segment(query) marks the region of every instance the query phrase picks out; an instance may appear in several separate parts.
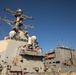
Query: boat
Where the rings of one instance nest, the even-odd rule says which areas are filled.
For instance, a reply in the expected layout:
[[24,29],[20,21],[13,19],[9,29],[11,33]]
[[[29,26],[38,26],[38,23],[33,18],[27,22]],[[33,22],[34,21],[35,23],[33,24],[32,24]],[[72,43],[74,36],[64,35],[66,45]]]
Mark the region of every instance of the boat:
[[45,67],[46,65],[46,69],[49,73],[51,70],[58,72],[58,70],[62,71],[63,72],[67,72],[72,71],[76,72],[76,51],[72,48],[67,47],[63,46],[59,46],[55,49],[53,49],[46,53],[45,52],[44,63]]
[[[71,48],[67,48],[62,46],[58,46],[56,49],[50,50],[51,51],[44,54],[46,55],[43,55],[43,53],[42,48],[38,45],[38,41],[37,37],[33,35],[34,36],[30,36],[28,32],[29,31],[27,31],[22,28],[30,28],[34,29],[36,27],[27,25],[26,26],[23,22],[23,20],[29,19],[32,20],[33,18],[28,16],[23,13],[20,7],[18,7],[18,8],[15,12],[10,10],[10,9],[7,8],[3,10],[9,13],[14,17],[15,17],[15,20],[14,21],[3,19],[5,18],[0,17],[0,20],[5,22],[12,27],[12,30],[8,33],[8,37],[7,35],[3,40],[0,40],[0,75],[59,75],[66,74],[64,75],[76,74],[75,71],[76,73],[76,52],[75,50]],[[67,72],[70,71],[68,74],[62,72]]]
[[12,74],[20,74],[22,75],[28,73],[37,73],[37,72],[39,73],[44,72],[44,67],[43,60],[42,62],[44,55],[43,57],[42,49],[39,47],[37,37],[35,36],[29,36],[29,35],[28,31],[22,29],[22,27],[26,28],[30,28],[34,29],[34,26],[30,26],[23,24],[23,20],[29,19],[32,20],[32,17],[30,17],[26,15],[24,15],[20,7],[18,7],[18,8],[15,12],[10,10],[10,9],[7,8],[5,9],[4,10],[9,13],[13,15],[14,18],[15,16],[15,20],[13,21],[7,20],[0,17],[0,21],[1,20],[5,22],[9,24],[8,25],[12,26],[12,30],[9,32],[8,36],[5,37],[4,40],[0,40],[0,73],[1,75]]

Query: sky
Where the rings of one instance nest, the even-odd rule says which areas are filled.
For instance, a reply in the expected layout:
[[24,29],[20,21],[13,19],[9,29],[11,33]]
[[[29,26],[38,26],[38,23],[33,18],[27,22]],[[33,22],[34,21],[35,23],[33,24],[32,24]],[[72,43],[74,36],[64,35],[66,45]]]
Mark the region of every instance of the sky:
[[[8,8],[13,11],[16,11],[19,6],[20,6],[25,15],[32,16],[33,18],[33,20],[29,20],[29,19],[23,21],[24,24],[28,25],[32,25],[36,28],[34,29],[24,29],[28,31],[30,36],[36,36],[38,40],[39,44],[39,46],[43,49],[43,53],[45,53],[51,50],[52,49],[56,49],[54,48],[58,47],[60,41],[60,45],[63,46],[73,48],[76,50],[76,0],[0,0],[0,15],[1,17],[6,19],[13,20],[15,19],[12,15],[4,11],[5,8]],[[8,35],[12,28],[6,23],[2,21],[0,21],[0,40],[4,39],[5,36],[9,36]]]

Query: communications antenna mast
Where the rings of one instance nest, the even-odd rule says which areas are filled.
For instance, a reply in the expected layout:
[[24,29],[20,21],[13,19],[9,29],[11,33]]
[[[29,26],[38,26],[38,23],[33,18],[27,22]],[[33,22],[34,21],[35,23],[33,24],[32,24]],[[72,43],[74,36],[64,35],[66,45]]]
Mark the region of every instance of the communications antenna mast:
[[[11,26],[13,27],[11,28],[17,32],[22,29],[22,25],[23,26],[26,28],[34,28],[34,26],[30,26],[23,24],[23,20],[26,19],[31,19],[32,21],[32,17],[30,17],[26,15],[25,16],[20,8],[19,6],[16,12],[12,11],[9,9],[8,8],[4,9],[7,13],[8,12],[13,15],[16,19],[15,21],[12,21],[4,19],[0,17],[0,20],[4,21],[10,25]],[[16,26],[13,26],[14,25]]]

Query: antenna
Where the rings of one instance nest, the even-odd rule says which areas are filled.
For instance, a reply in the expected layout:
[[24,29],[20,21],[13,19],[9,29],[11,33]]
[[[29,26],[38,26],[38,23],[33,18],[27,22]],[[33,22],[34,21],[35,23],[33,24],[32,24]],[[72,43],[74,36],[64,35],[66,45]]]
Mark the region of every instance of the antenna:
[[[9,24],[12,28],[14,30],[18,32],[20,30],[22,30],[22,26],[24,26],[26,28],[30,28],[34,29],[34,26],[32,26],[28,25],[30,26],[23,24],[23,20],[25,19],[29,19],[32,20],[33,18],[23,14],[23,13],[20,7],[18,7],[18,8],[15,12],[10,10],[11,9],[5,8],[7,9],[3,9],[7,12],[8,12],[13,15],[16,19],[15,21],[12,21],[4,19],[0,17],[0,20],[4,21]],[[14,25],[16,26],[13,26]]]
[[61,45],[61,41],[58,41],[58,47],[62,46]]
[[1,30],[0,28],[0,30],[2,34],[4,39],[5,35],[3,32],[4,31],[1,31],[2,27],[1,29],[1,24],[0,25]]
[[5,14],[4,19],[6,19],[6,15]]
[[63,44],[62,40],[59,40],[58,43],[58,47],[63,46]]
[[0,17],[0,21],[1,20],[7,23],[12,27],[14,26],[11,24],[14,24],[14,22],[9,20],[4,19]]
[[6,8],[3,10],[10,13],[14,16],[15,14],[15,12],[14,12],[7,8]]
[[35,29],[35,27],[33,26],[23,24],[23,25],[25,29],[28,28]]

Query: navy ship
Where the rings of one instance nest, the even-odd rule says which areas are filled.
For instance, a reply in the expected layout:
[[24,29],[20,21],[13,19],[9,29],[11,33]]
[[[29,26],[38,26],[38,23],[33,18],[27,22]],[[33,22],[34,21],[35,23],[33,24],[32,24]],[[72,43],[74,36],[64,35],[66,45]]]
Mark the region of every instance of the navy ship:
[[44,64],[47,71],[50,72],[52,70],[57,72],[59,70],[65,72],[71,71],[75,71],[76,73],[76,52],[73,48],[69,48],[64,46],[59,46],[55,49],[53,49],[48,52],[44,55],[46,55],[44,58]]
[[[10,9],[7,8],[3,10],[5,10],[5,11],[11,14],[15,17],[15,20],[14,21],[8,20],[5,19],[0,17],[0,20],[5,22],[12,27],[12,30],[9,32],[8,36],[7,36],[2,40],[0,40],[0,75],[27,75],[25,74],[29,75],[33,75],[31,74],[36,75],[62,75],[62,72],[75,71],[76,71],[76,52],[75,50],[71,48],[67,48],[62,46],[60,46],[55,49],[51,50],[44,55],[43,56],[43,52],[42,50],[38,44],[38,41],[36,36],[29,36],[29,35],[28,31],[22,29],[24,28],[21,27],[30,28],[34,29],[34,26],[29,26],[24,24],[23,21],[24,20],[28,19],[32,20],[32,17],[30,17],[26,15],[25,16],[21,9],[20,6],[15,12],[10,10]],[[68,75],[71,73],[75,73],[73,72],[71,72],[68,74],[64,74],[67,75]],[[74,74],[72,75],[76,75],[76,73]]]
[[29,35],[28,31],[23,30],[22,27],[29,28],[34,28],[34,26],[30,26],[23,24],[23,20],[29,19],[32,20],[32,17],[30,17],[26,15],[24,15],[20,7],[14,12],[9,9],[8,8],[4,9],[5,11],[11,14],[15,17],[15,20],[13,21],[7,20],[0,17],[0,21],[1,20],[7,23],[12,26],[12,30],[9,32],[8,36],[5,37],[4,40],[0,40],[0,73],[1,75],[12,74],[21,74],[21,75],[31,72],[29,73],[33,72],[31,73],[35,72],[34,73],[44,72],[44,65],[42,61],[43,58],[42,49],[39,47],[37,37],[35,36],[29,36]]

